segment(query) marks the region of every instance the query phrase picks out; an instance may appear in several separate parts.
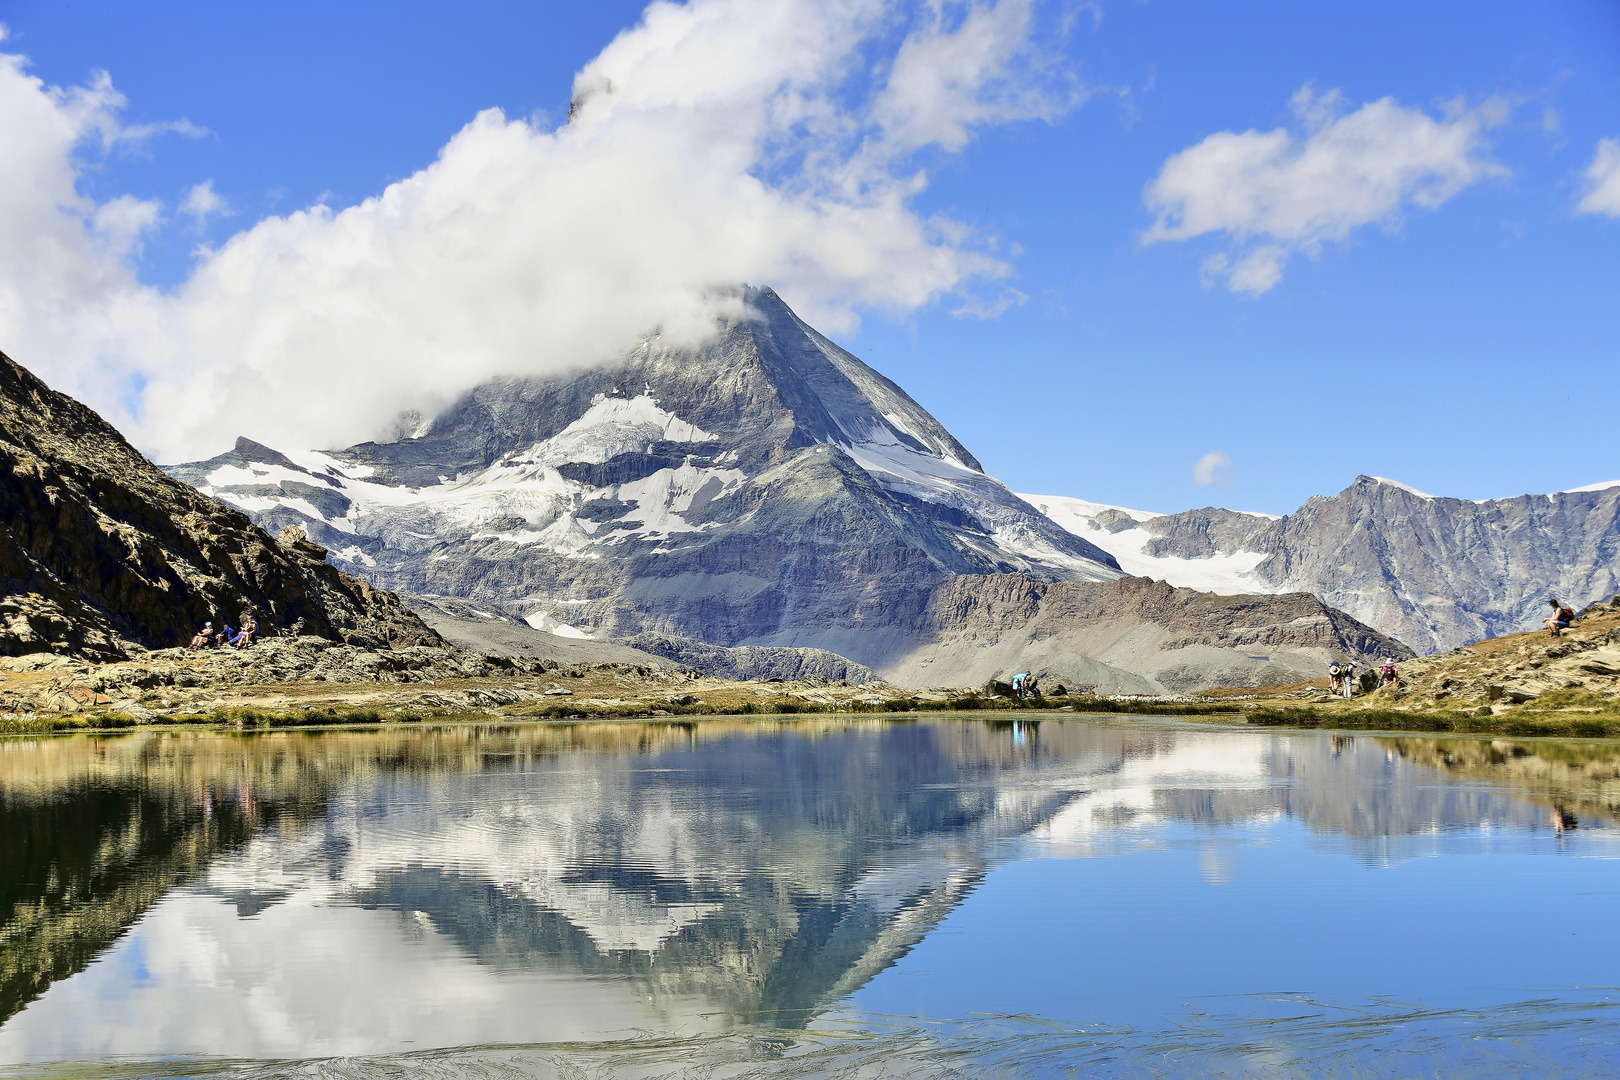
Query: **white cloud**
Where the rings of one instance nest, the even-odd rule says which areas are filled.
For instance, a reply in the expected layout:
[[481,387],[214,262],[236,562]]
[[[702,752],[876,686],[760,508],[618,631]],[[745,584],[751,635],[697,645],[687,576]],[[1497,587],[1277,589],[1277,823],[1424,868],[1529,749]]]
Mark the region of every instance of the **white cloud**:
[[1585,171],[1586,190],[1577,207],[1577,212],[1584,213],[1602,214],[1613,217],[1620,217],[1620,140],[1606,138],[1599,141],[1592,162]]
[[954,151],[968,144],[973,125],[1017,119],[1051,119],[1084,100],[1085,93],[1060,63],[1040,50],[1033,37],[1035,14],[1028,0],[1005,0],[996,6],[970,5],[956,26],[946,27],[940,8],[928,13],[923,26],[907,38],[894,59],[886,84],[876,101],[875,116],[886,132],[889,150],[901,152],[932,144]]
[[[885,0],[696,0],[684,5],[656,1],[577,75],[570,122],[552,131],[487,110],[451,138],[430,166],[341,212],[322,205],[261,221],[200,256],[192,278],[169,295],[141,286],[126,264],[145,225],[128,207],[121,232],[76,190],[75,147],[131,137],[116,122],[122,100],[105,78],[72,92],[45,87],[15,55],[0,61],[0,240],[51,265],[37,274],[27,257],[0,264],[0,346],[58,386],[91,402],[161,461],[215,453],[240,433],[282,446],[334,446],[384,433],[402,409],[434,410],[492,374],[562,371],[613,356],[650,328],[697,341],[735,301],[725,291],[739,282],[774,285],[813,322],[835,332],[853,326],[856,306],[905,311],[955,293],[965,314],[992,310],[1003,301],[978,299],[973,284],[1006,276],[1009,268],[961,223],[918,215],[911,201],[928,183],[916,152],[959,149],[979,125],[1060,114],[1083,95],[1030,44],[1039,33],[1028,0],[898,10]],[[207,184],[188,193],[181,212],[217,212]]]
[[188,189],[179,206],[179,211],[193,219],[196,225],[200,228],[210,216],[228,215],[233,212],[226,200],[214,192],[211,179],[195,185]]
[[1440,120],[1385,98],[1347,113],[1338,90],[1319,95],[1306,85],[1291,100],[1301,130],[1219,132],[1170,157],[1144,191],[1145,204],[1158,218],[1142,237],[1144,243],[1185,240],[1212,233],[1225,233],[1231,248],[1206,260],[1201,270],[1207,283],[1222,279],[1232,291],[1258,295],[1276,285],[1290,256],[1300,252],[1314,257],[1325,242],[1345,240],[1353,230],[1371,224],[1396,225],[1407,206],[1433,210],[1470,185],[1505,171],[1487,158],[1483,131],[1505,117],[1503,107],[1493,101],[1473,110],[1451,105]]
[[1193,467],[1191,486],[1198,487],[1217,485],[1223,490],[1229,490],[1232,485],[1232,461],[1226,453],[1213,451],[1202,456]]

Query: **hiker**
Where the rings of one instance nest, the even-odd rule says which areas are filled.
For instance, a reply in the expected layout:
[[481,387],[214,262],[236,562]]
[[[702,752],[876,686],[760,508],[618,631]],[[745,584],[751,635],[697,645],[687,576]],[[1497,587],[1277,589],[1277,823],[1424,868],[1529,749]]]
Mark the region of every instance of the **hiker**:
[[1543,621],[1552,636],[1560,636],[1560,631],[1568,627],[1574,619],[1574,614],[1571,608],[1565,605],[1561,605],[1556,598],[1549,598],[1549,605],[1554,611],[1553,616]]
[[213,636],[213,623],[209,621],[194,635],[187,648],[194,650],[206,647],[211,643]]
[[1384,658],[1381,670],[1381,686],[1388,686],[1398,689],[1398,670],[1395,662],[1389,658]]
[[234,647],[241,648],[251,644],[258,628],[256,621],[253,616],[251,611],[243,611],[241,618],[241,627],[236,636],[230,639],[229,644]]
[[1330,693],[1334,696],[1338,696],[1341,692],[1341,686],[1342,670],[1339,661],[1336,660],[1330,663],[1328,670],[1330,682]]
[[1353,697],[1355,684],[1354,671],[1355,666],[1353,661],[1346,661],[1342,670],[1341,675],[1343,690],[1343,695],[1346,699]]
[[216,644],[221,647],[228,645],[230,643],[236,632],[230,624],[224,624],[223,628],[216,636]]

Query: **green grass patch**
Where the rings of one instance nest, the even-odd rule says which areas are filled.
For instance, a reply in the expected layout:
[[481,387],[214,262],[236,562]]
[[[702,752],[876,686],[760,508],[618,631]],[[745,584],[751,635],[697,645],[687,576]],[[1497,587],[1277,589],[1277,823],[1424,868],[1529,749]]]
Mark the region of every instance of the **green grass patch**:
[[[1247,711],[1243,716],[1248,724],[1284,726],[1325,726],[1338,729],[1446,732],[1527,736],[1620,737],[1620,711],[1615,702],[1578,691],[1547,695],[1533,704],[1498,715],[1485,708],[1428,711],[1381,709],[1317,710],[1305,708],[1264,708]],[[1574,711],[1578,709],[1594,709],[1598,711]]]
[[90,727],[89,722],[85,718],[73,716],[49,717],[27,716],[15,716],[0,719],[0,735],[48,734],[61,731],[81,730]]

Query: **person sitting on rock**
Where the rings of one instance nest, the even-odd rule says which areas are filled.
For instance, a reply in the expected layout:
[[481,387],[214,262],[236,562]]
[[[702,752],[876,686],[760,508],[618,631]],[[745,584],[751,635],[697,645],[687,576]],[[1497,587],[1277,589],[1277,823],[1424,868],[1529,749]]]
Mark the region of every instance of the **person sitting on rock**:
[[1556,598],[1549,598],[1549,604],[1555,612],[1552,617],[1544,620],[1544,624],[1548,629],[1551,636],[1560,636],[1560,631],[1568,627],[1575,617],[1571,608],[1565,605],[1561,605]]
[[230,640],[229,644],[237,648],[242,648],[251,644],[256,634],[258,627],[251,611],[244,611],[240,619],[241,624],[239,632]]
[[188,648],[194,650],[206,647],[212,643],[214,633],[212,624],[210,620],[204,624],[203,628],[198,631],[191,640]]
[[216,644],[220,646],[228,645],[232,640],[236,632],[230,624],[225,624],[216,637]]

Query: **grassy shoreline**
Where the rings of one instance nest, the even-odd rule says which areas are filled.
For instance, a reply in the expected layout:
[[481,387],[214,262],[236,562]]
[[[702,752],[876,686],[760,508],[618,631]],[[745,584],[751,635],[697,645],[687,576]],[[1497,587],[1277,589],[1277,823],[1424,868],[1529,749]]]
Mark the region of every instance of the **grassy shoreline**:
[[1016,699],[968,697],[939,701],[897,697],[880,702],[746,702],[734,707],[661,703],[658,707],[563,704],[504,710],[421,710],[318,707],[284,710],[227,707],[201,712],[167,715],[145,722],[118,712],[56,716],[7,716],[0,719],[0,736],[210,728],[242,731],[467,721],[548,722],[668,720],[806,715],[872,715],[1061,713],[1067,715],[1133,715],[1191,719],[1236,726],[1292,727],[1383,731],[1620,738],[1620,711],[1613,702],[1576,700],[1582,695],[1558,695],[1538,706],[1495,715],[1488,708],[1413,710],[1367,707],[1271,707],[1250,703],[1137,701],[1100,698],[1048,698]]

